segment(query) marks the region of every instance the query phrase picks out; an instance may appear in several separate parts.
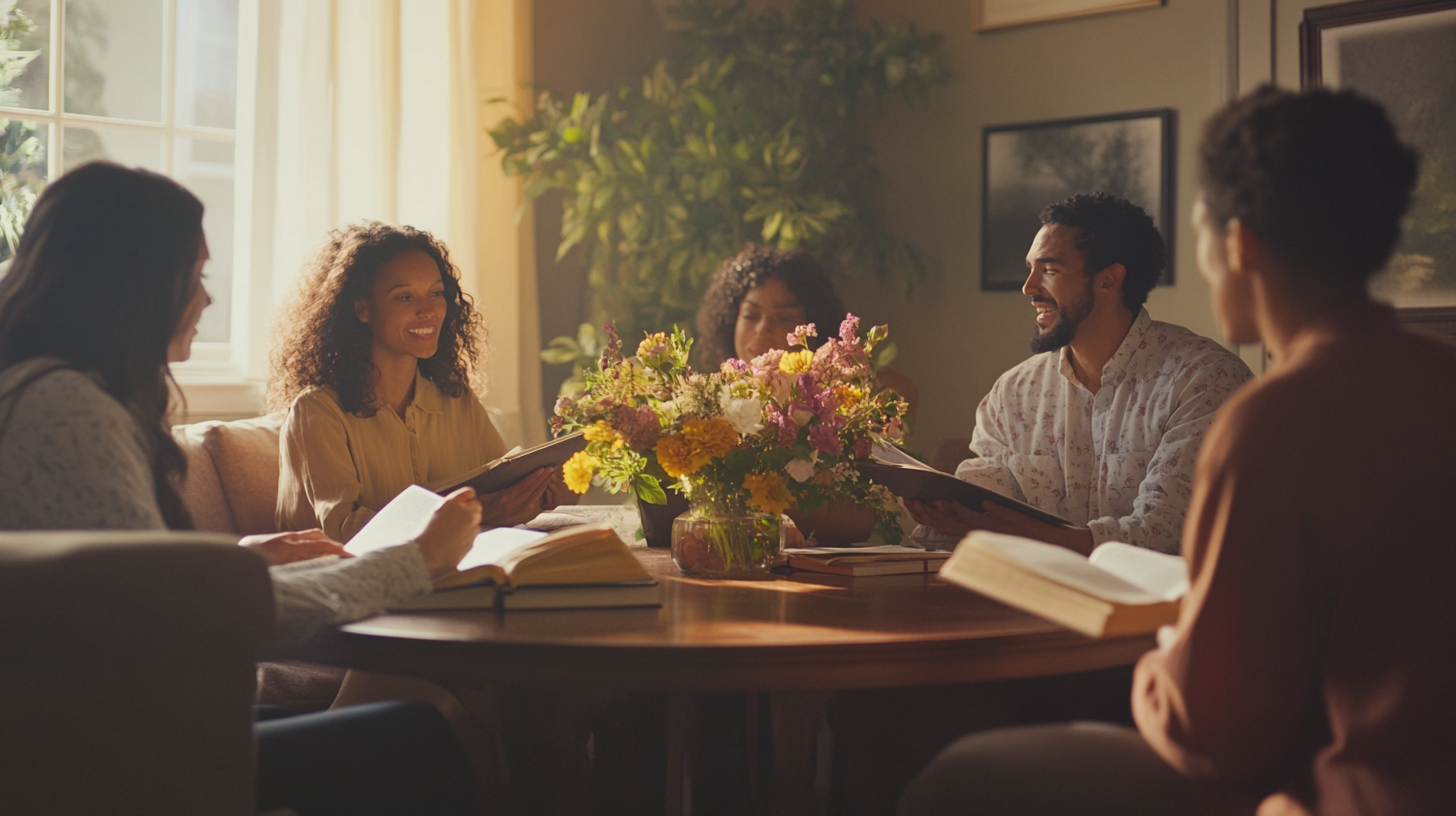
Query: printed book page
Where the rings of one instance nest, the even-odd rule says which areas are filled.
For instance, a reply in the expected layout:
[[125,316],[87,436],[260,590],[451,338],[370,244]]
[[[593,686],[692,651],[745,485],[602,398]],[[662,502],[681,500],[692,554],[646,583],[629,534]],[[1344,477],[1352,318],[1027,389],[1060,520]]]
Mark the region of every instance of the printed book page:
[[1164,599],[1132,583],[1091,564],[1087,558],[1063,547],[1019,537],[978,531],[972,533],[961,546],[969,545],[989,555],[1014,564],[1068,587],[1110,602],[1129,605],[1142,605],[1158,603]]
[[409,542],[422,532],[435,509],[446,501],[444,497],[426,488],[412,484],[382,508],[348,543],[345,549],[355,556]]
[[1119,542],[1106,542],[1094,549],[1088,560],[1092,564],[1164,600],[1171,601],[1177,600],[1187,593],[1190,586],[1187,565],[1181,556],[1158,552]]

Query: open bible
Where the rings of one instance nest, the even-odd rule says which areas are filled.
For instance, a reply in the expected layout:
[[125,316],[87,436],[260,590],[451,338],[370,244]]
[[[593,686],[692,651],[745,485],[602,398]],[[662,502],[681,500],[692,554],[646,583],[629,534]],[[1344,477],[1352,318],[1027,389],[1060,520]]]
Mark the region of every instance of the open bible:
[[[401,605],[400,609],[495,608],[505,609],[659,606],[658,585],[609,524],[586,524],[563,528],[549,533],[517,528],[498,528],[482,531],[455,571],[435,580],[433,593]],[[423,530],[432,512],[446,499],[421,486],[411,486],[389,503],[345,546],[355,556],[411,540]]]
[[499,458],[468,472],[429,485],[430,489],[442,494],[448,493],[460,487],[468,485],[474,488],[478,494],[497,492],[509,487],[542,467],[556,467],[562,465],[576,453],[585,449],[587,441],[581,433],[576,432],[524,450],[514,450]]
[[965,537],[939,572],[941,578],[1093,637],[1107,637],[1149,633],[1176,621],[1181,598],[1189,588],[1188,570],[1183,558],[1117,542],[1102,543],[1087,558],[1060,546],[1015,536],[976,531]]
[[858,467],[860,473],[900,497],[929,503],[939,501],[954,501],[979,512],[987,501],[1015,510],[1049,524],[1066,527],[1076,527],[1070,521],[1003,494],[962,480],[950,474],[934,469],[885,442],[876,442],[872,455],[873,461],[860,463]]

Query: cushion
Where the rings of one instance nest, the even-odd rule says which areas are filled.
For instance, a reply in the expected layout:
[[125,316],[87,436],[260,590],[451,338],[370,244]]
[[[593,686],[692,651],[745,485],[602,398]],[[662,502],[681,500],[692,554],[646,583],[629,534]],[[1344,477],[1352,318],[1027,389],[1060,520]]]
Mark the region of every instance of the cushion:
[[283,417],[275,415],[239,421],[202,423],[202,445],[210,455],[239,534],[245,535],[278,532],[274,522],[279,480],[279,433]]
[[203,432],[206,426],[214,423],[201,423],[193,425],[179,425],[172,428],[173,438],[181,448],[187,463],[186,477],[180,487],[181,499],[191,515],[196,529],[202,531],[233,533],[237,531],[237,524],[210,455],[203,445]]

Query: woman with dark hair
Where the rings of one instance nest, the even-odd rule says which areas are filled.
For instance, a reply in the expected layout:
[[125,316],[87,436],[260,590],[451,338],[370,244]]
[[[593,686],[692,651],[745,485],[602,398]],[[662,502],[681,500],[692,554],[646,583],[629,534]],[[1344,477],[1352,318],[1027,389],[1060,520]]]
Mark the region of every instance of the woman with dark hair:
[[[368,221],[333,230],[305,269],[296,292],[279,317],[269,397],[270,409],[288,412],[281,435],[281,471],[276,520],[279,527],[319,526],[331,537],[346,542],[383,506],[411,484],[430,484],[458,476],[506,453],[504,442],[469,384],[477,369],[483,328],[445,247],[425,231]],[[566,499],[564,484],[545,467],[509,489],[480,496],[484,524],[506,526],[521,523]]]
[[[730,357],[748,361],[772,349],[788,349],[787,337],[799,325],[814,323],[820,336],[808,338],[811,348],[816,348],[828,337],[834,335],[847,312],[830,279],[811,254],[801,250],[783,250],[749,244],[737,255],[725,260],[716,271],[697,313],[697,343],[704,367],[714,368]],[[874,522],[869,513],[852,508],[827,508],[804,517],[791,513],[798,527],[826,543],[864,540],[870,535]],[[907,400],[908,418],[912,423],[919,394],[908,378],[892,368],[879,371],[876,380],[879,389],[891,388]]]
[[[200,275],[208,256],[200,201],[168,178],[107,163],[79,167],[48,186],[28,220],[9,272],[0,279],[0,529],[186,529],[192,525],[176,489],[185,474],[185,461],[167,430],[169,363],[187,360],[202,311],[210,301]],[[447,726],[435,711],[418,704],[386,705],[259,724],[259,803],[265,811],[290,806],[301,813],[350,812],[352,803],[412,810],[421,798],[450,813],[468,813],[475,795],[467,767]],[[431,577],[453,570],[472,542],[481,509],[466,488],[451,496],[414,541],[358,557],[272,571],[278,639],[302,639],[324,625],[365,617],[431,590]],[[317,530],[246,539],[274,565],[343,551]],[[391,776],[402,761],[412,763],[407,773],[417,786],[400,788]],[[410,758],[422,752],[439,760],[439,768],[424,767]],[[337,750],[327,757],[297,748],[322,744]],[[284,756],[314,758],[304,766]]]

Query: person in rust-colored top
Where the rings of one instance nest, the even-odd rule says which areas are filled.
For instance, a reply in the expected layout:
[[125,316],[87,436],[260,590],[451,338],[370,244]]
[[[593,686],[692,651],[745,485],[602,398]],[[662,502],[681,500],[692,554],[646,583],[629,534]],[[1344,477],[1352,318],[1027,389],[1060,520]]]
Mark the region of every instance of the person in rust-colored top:
[[1142,657],[1134,677],[1133,708],[1141,738],[1129,730],[1077,725],[987,734],[957,743],[926,770],[902,801],[901,813],[1243,813],[1336,816],[1456,813],[1456,592],[1456,532],[1448,512],[1456,468],[1456,347],[1402,331],[1392,310],[1369,301],[1366,282],[1390,257],[1416,176],[1416,162],[1378,106],[1347,91],[1295,94],[1266,87],[1226,107],[1208,123],[1201,149],[1202,196],[1193,211],[1200,263],[1225,335],[1236,342],[1264,341],[1275,362],[1271,372],[1228,402],[1204,442],[1183,544],[1193,582],[1177,625],[1160,632],[1160,648]]

